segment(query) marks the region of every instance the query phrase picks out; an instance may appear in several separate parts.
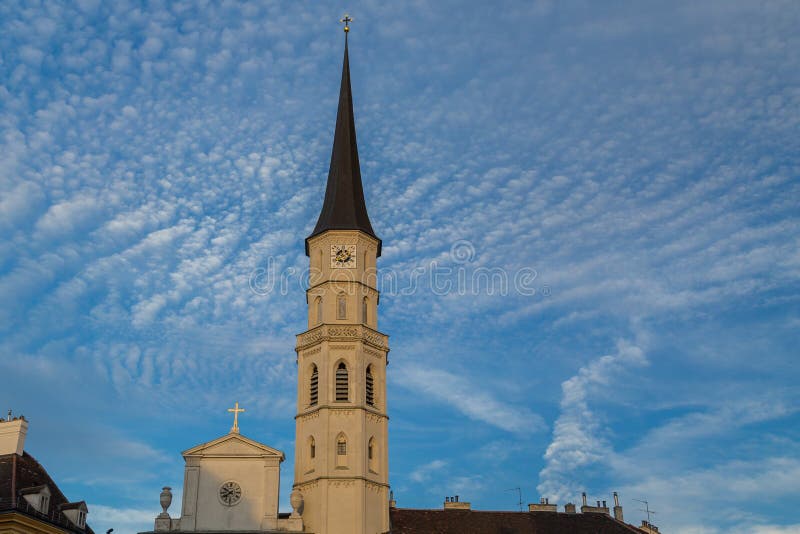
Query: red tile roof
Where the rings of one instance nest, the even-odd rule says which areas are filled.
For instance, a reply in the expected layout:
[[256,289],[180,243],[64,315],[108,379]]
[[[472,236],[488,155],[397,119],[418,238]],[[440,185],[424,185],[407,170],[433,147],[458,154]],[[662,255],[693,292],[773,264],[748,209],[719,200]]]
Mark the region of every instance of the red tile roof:
[[[88,525],[83,529],[79,529],[61,514],[60,510],[76,503],[70,503],[40,463],[26,452],[21,455],[12,454],[0,455],[0,512],[18,511],[37,518],[48,523],[62,527],[69,531],[82,534],[94,534],[92,530]],[[26,502],[19,491],[43,485],[47,485],[51,493],[47,514],[42,514],[30,507],[26,506]]]
[[591,513],[572,514],[552,512],[532,512],[457,510],[433,510],[392,508],[390,512],[391,526],[391,534],[643,534],[639,529],[616,520],[605,514]]

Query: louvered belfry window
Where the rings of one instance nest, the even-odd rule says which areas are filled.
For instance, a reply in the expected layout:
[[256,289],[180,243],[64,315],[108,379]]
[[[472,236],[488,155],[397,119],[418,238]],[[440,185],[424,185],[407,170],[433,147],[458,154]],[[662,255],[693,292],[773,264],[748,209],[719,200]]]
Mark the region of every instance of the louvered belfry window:
[[366,403],[371,406],[375,406],[374,391],[374,379],[372,373],[371,366],[368,366],[366,372]]
[[336,371],[335,400],[338,401],[349,401],[348,374],[347,368],[344,362],[340,362]]
[[312,372],[310,380],[310,405],[313,406],[317,405],[318,401],[318,387],[319,375],[318,370],[316,366],[314,366]]

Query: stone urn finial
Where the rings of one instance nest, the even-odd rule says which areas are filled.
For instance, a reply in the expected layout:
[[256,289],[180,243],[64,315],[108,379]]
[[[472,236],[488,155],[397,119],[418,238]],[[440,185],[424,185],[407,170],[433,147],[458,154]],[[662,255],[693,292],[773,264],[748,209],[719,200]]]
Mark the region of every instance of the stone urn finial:
[[160,504],[163,510],[159,517],[166,518],[170,517],[167,510],[171,504],[172,500],[172,496],[171,487],[163,487],[162,491],[160,494]]
[[299,517],[302,513],[302,509],[304,502],[302,494],[299,490],[295,489],[290,493],[290,503],[293,509],[291,517]]

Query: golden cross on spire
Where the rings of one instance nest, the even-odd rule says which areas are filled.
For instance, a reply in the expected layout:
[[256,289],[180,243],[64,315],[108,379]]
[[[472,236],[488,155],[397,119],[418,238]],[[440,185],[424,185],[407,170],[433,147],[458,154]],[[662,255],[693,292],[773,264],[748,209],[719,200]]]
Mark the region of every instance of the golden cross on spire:
[[353,21],[353,19],[348,15],[350,14],[345,14],[343,18],[339,20],[341,21],[340,22],[345,24],[344,28],[344,32],[346,33],[350,32],[349,23]]
[[234,420],[233,425],[231,429],[231,433],[239,433],[238,418],[238,414],[245,411],[243,408],[239,408],[239,404],[237,400],[234,408],[227,409],[228,412],[234,413]]

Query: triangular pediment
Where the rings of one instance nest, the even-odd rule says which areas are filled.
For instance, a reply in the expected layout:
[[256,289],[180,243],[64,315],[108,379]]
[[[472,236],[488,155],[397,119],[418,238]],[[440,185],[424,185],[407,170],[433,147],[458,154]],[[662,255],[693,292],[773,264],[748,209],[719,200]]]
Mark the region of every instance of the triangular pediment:
[[236,433],[231,433],[209,442],[204,443],[182,452],[183,458],[194,457],[261,457],[272,456],[279,457],[282,462],[285,458],[283,452]]

